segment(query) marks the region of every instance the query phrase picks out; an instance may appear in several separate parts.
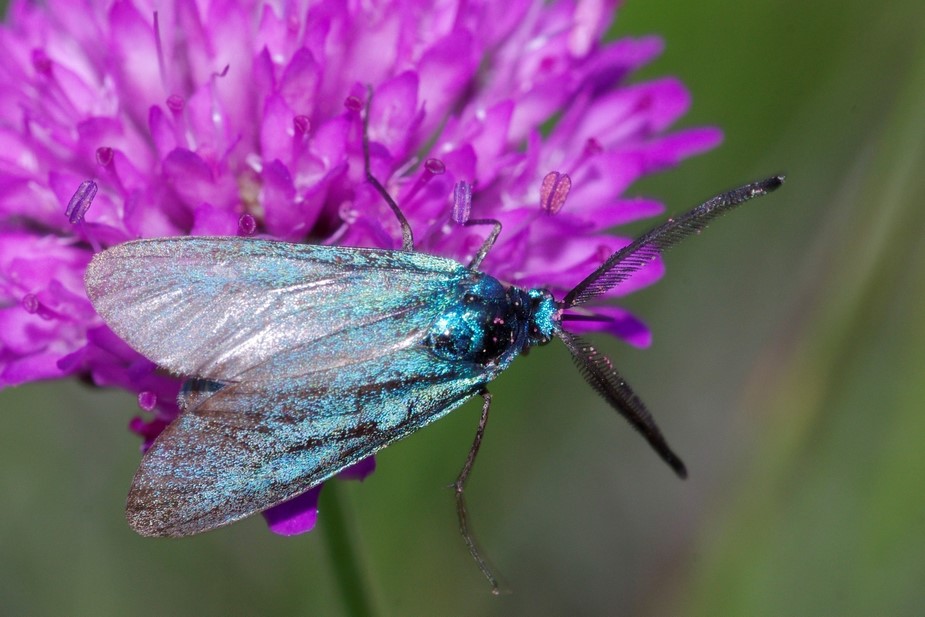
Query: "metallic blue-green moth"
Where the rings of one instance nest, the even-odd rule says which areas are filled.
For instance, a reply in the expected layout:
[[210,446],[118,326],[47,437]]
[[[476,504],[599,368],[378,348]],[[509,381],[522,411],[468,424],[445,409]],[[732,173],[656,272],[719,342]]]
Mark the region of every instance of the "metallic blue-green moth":
[[496,233],[468,266],[446,258],[413,251],[410,229],[391,200],[405,231],[405,250],[317,246],[233,237],[183,237],[139,240],[112,247],[96,255],[87,269],[86,288],[97,311],[116,334],[157,365],[200,384],[180,402],[185,411],[163,431],[141,462],[128,498],[127,517],[134,530],[148,536],[183,536],[214,529],[273,506],[312,488],[348,466],[445,415],[478,394],[484,398],[482,418],[472,451],[456,483],[461,529],[483,572],[496,584],[468,531],[462,492],[484,429],[491,400],[486,387],[522,352],[557,337],[568,347],[578,368],[590,385],[637,429],[675,472],[684,477],[685,467],[666,442],[646,408],[603,354],[564,327],[573,309],[611,289],[668,248],[742,202],[776,189],[784,178],[774,177],[725,192],[652,230],[613,255],[560,300],[544,289],[521,289],[477,270]]

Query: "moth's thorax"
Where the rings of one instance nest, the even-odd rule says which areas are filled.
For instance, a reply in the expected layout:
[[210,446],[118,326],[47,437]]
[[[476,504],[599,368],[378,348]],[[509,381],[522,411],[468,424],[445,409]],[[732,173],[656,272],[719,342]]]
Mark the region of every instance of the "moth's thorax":
[[549,342],[557,322],[558,309],[551,295],[545,290],[525,290],[514,286],[506,287],[492,277],[480,273],[477,278],[461,286],[459,296],[435,321],[425,339],[425,343],[436,356],[449,360],[472,362],[485,366],[494,365],[504,369],[516,355],[532,346]]

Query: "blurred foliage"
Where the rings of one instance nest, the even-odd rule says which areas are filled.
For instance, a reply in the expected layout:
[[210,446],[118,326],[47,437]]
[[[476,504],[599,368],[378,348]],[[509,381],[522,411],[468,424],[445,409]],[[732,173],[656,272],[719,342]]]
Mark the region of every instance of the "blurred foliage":
[[[608,340],[601,342],[655,413],[671,443],[687,460],[692,479],[679,483],[633,432],[587,389],[559,344],[522,359],[493,386],[495,410],[468,492],[474,526],[513,594],[492,598],[457,534],[450,484],[464,459],[479,415],[475,402],[381,454],[378,471],[363,484],[343,483],[338,488],[378,611],[391,615],[918,615],[925,601],[925,414],[921,413],[925,392],[925,210],[920,203],[925,185],[925,9],[920,0],[838,1],[754,0],[748,3],[627,1],[614,28],[615,36],[661,33],[668,49],[642,76],[678,75],[692,89],[694,106],[684,125],[720,124],[727,133],[722,148],[632,188],[635,193],[662,198],[674,213],[735,184],[782,170],[790,175],[783,190],[718,223],[668,257],[669,273],[660,284],[626,300],[655,331],[655,345],[644,353]],[[137,442],[124,428],[137,406],[131,397],[60,382],[0,392],[4,424],[0,437],[0,548],[0,602],[3,614],[164,615],[343,614],[325,544],[325,494],[318,532],[292,539],[273,537],[258,518],[181,542],[146,540],[133,535],[122,519],[123,499],[138,459]]]

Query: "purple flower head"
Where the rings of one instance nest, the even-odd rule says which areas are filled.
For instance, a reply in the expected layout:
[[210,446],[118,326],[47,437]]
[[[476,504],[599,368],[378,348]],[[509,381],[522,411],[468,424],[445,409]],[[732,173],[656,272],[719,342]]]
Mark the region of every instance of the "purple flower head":
[[[181,235],[258,235],[287,241],[398,248],[401,236],[396,218],[363,175],[363,111],[371,88],[368,124],[372,172],[394,196],[415,232],[416,249],[468,262],[481,245],[486,230],[456,224],[462,218],[500,220],[504,230],[480,268],[509,284],[548,287],[559,297],[629,240],[606,232],[610,227],[662,213],[659,202],[621,196],[634,180],[717,145],[721,135],[713,128],[667,131],[689,106],[687,90],[674,78],[626,85],[627,76],[661,52],[661,41],[652,37],[605,42],[600,39],[612,20],[615,1],[408,2],[352,3],[339,0],[269,3],[240,0],[74,2],[14,0],[2,28],[0,126],[0,387],[71,375],[134,392],[149,420],[134,419],[130,427],[149,444],[176,415],[180,380],[163,374],[111,333],[93,311],[83,287],[83,272],[94,251],[135,238]],[[649,345],[650,333],[638,319],[616,306],[589,309],[606,320],[574,322],[574,329],[605,330],[637,346]],[[314,525],[316,490],[283,513],[267,513],[273,528],[288,535]],[[658,260],[605,295],[615,298],[650,284],[663,274]],[[463,202],[453,196],[457,182],[469,187]],[[84,181],[90,177],[100,189],[94,198]],[[546,135],[538,127],[557,119]]]

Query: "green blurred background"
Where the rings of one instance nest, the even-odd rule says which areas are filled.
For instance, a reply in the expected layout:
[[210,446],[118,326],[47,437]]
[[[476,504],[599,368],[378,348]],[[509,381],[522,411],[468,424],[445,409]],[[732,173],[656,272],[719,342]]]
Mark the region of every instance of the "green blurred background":
[[[378,471],[365,482],[337,486],[376,612],[385,615],[918,615],[925,613],[925,377],[925,88],[925,7],[920,0],[850,1],[751,0],[747,3],[628,0],[613,28],[616,36],[662,33],[668,49],[640,78],[676,74],[690,86],[695,102],[683,125],[719,124],[727,134],[722,148],[632,188],[634,193],[662,198],[675,213],[722,189],[769,173],[788,173],[784,189],[723,221],[669,255],[666,279],[626,301],[655,331],[653,348],[641,352],[609,339],[600,341],[647,403],[692,472],[689,481],[679,482],[633,431],[587,388],[561,345],[551,345],[519,361],[493,385],[495,411],[468,493],[474,526],[513,594],[493,598],[458,536],[450,483],[465,458],[480,411],[475,402],[381,454]],[[137,440],[124,427],[137,408],[132,396],[49,382],[0,393],[4,427],[0,435],[0,614],[164,615],[346,614],[329,558],[324,515],[333,504],[322,495],[320,530],[291,540],[270,535],[259,517],[182,542],[138,538],[123,521],[123,500],[138,460]]]

